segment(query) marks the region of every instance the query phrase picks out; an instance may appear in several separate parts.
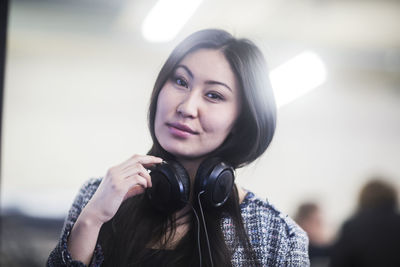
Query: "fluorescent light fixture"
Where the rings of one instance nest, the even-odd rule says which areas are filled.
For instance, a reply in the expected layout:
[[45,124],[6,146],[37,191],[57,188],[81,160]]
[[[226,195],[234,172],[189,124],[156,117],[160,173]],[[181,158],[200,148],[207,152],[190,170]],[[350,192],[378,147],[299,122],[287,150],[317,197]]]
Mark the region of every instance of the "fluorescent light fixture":
[[151,42],[167,42],[172,40],[178,33],[200,5],[203,0],[159,0],[151,10],[145,19],[142,26],[142,32],[145,39]]
[[270,72],[270,77],[275,96],[276,102],[278,107],[285,105],[304,95],[325,82],[326,78],[326,69],[324,64],[318,55],[310,51],[306,51],[288,61]]

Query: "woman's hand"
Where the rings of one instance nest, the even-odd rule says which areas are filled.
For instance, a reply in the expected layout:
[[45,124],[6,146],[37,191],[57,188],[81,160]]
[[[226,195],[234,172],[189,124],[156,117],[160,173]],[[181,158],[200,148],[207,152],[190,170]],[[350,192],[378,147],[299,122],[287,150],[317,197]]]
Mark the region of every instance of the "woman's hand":
[[98,224],[102,224],[110,220],[116,213],[123,201],[130,197],[143,193],[145,189],[152,186],[150,174],[147,172],[146,168],[153,166],[154,164],[161,163],[162,159],[157,157],[146,155],[134,155],[126,161],[109,169],[94,195],[85,208],[87,214],[91,214],[92,219],[96,220]]
[[89,264],[93,254],[102,224],[110,220],[115,214],[124,200],[135,195],[143,193],[146,187],[151,187],[151,177],[145,168],[162,162],[161,158],[145,155],[135,155],[123,163],[114,167],[110,168],[93,196],[86,206],[82,211],[73,227],[67,243],[68,249],[70,251],[72,258],[80,261],[87,265]]

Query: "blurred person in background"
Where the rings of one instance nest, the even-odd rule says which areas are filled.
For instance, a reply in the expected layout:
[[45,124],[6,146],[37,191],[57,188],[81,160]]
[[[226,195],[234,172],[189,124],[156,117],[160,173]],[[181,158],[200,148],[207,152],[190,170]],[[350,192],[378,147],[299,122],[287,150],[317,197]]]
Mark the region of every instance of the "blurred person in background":
[[337,241],[334,246],[331,261],[331,267],[361,266],[366,267],[373,266],[396,267],[400,266],[400,215],[397,210],[398,206],[398,199],[396,190],[393,186],[380,177],[376,177],[366,184],[361,190],[359,195],[358,208],[356,214],[344,223]]
[[319,205],[313,202],[307,202],[300,205],[294,218],[297,223],[305,230],[308,235],[309,239],[309,254],[311,266],[318,267],[329,266],[329,255],[331,246],[328,241],[323,217],[323,213]]

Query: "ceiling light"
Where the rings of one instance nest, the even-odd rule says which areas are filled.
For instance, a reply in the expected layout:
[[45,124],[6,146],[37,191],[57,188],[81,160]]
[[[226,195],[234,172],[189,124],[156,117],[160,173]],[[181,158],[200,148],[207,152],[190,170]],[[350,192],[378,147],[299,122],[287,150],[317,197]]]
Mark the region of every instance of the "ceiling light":
[[324,83],[326,79],[326,69],[324,64],[318,55],[310,51],[306,51],[288,61],[270,72],[270,77],[276,100],[278,107],[285,105],[304,95]]
[[145,19],[142,26],[142,32],[145,39],[151,42],[167,42],[172,40],[178,33],[189,19],[194,13],[202,1],[203,0],[159,0],[151,10]]

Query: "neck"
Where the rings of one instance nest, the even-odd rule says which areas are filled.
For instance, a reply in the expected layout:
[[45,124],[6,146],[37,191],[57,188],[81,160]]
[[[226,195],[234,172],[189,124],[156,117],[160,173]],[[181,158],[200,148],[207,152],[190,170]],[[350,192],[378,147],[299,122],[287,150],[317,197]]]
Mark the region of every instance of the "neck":
[[186,170],[189,176],[192,183],[194,182],[195,176],[199,166],[201,163],[203,159],[204,158],[200,158],[198,159],[178,159],[178,160],[180,163]]
[[197,159],[178,159],[178,160],[180,163],[186,170],[190,178],[190,202],[194,201],[193,200],[193,191],[196,174],[199,167],[204,158],[199,158]]

